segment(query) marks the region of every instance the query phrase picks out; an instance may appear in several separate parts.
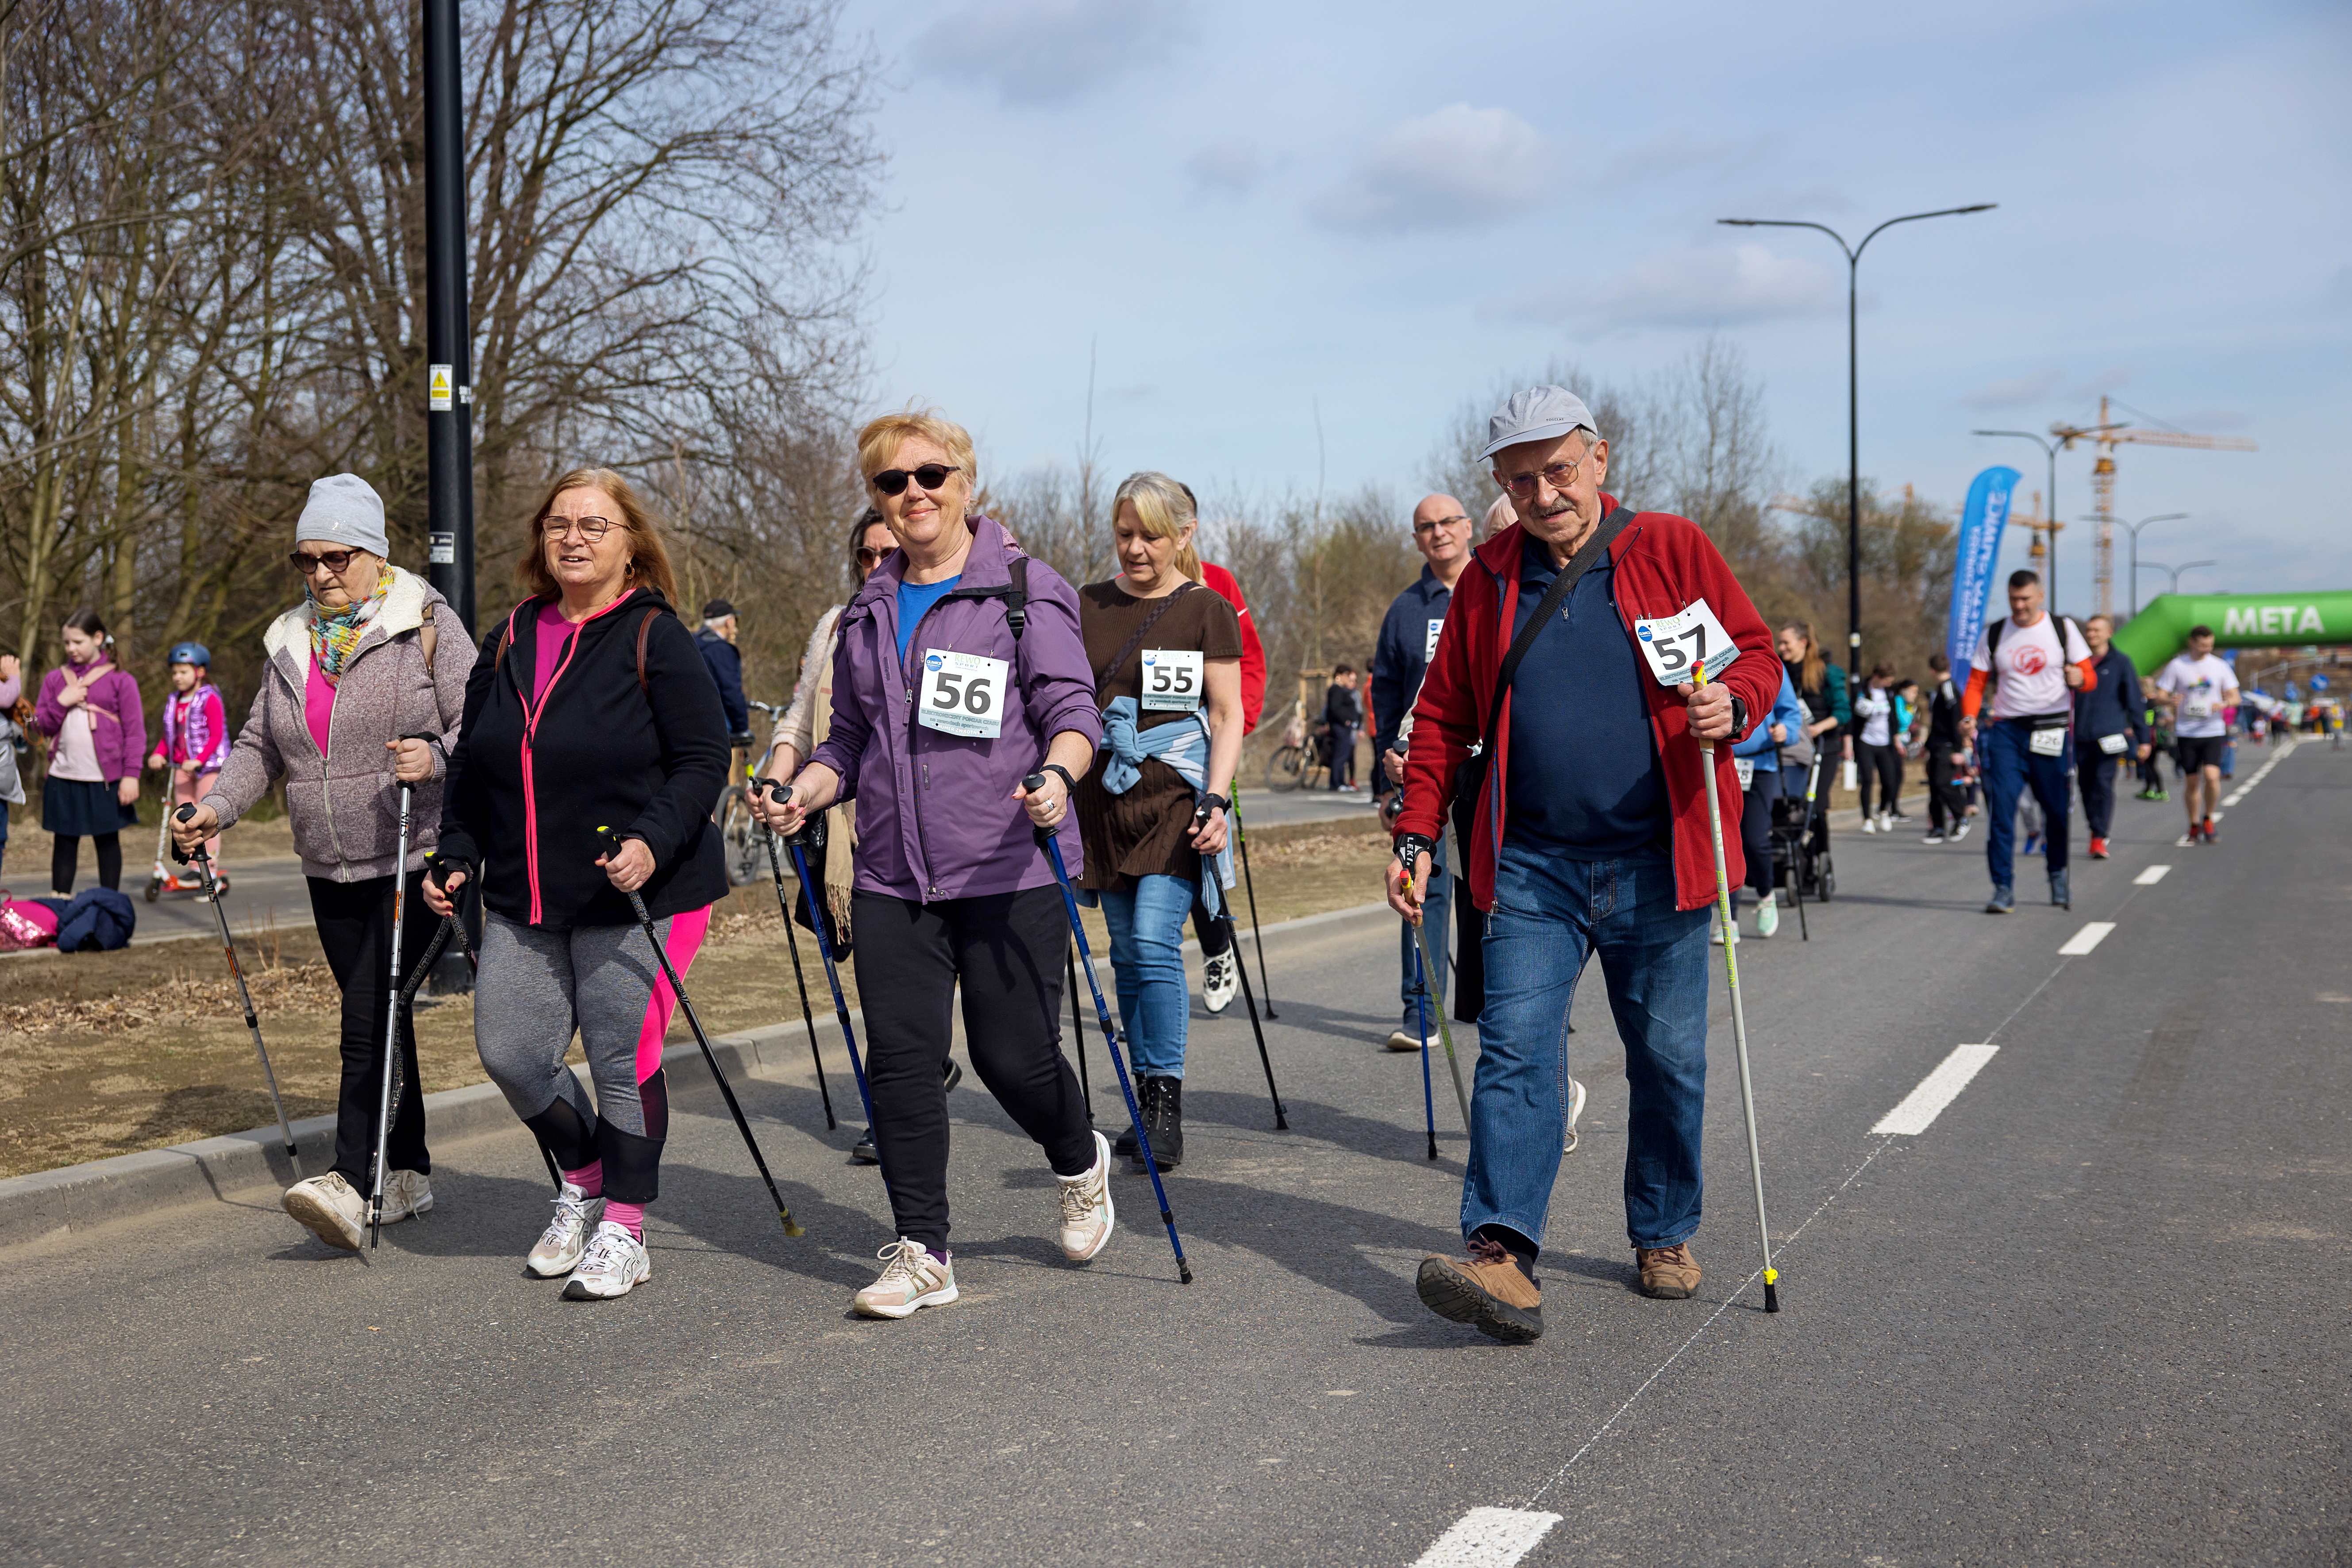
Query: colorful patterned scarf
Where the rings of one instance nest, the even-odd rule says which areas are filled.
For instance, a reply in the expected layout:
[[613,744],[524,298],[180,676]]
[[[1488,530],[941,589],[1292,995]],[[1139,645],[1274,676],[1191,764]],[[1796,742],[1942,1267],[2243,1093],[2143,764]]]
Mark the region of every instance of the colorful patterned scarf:
[[310,632],[312,657],[331,683],[340,679],[344,665],[385,603],[393,578],[393,570],[387,565],[380,571],[376,587],[368,597],[340,611],[331,613],[319,605],[314,592],[310,595],[312,617]]

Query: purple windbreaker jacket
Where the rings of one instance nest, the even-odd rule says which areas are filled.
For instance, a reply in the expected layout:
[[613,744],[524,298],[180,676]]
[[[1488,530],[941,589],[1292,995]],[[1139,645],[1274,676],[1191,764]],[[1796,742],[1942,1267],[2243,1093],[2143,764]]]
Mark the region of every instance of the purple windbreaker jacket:
[[[1098,746],[1102,731],[1072,585],[1034,557],[1027,566],[1026,628],[1016,647],[1002,596],[1016,550],[996,521],[977,514],[968,521],[975,537],[956,590],[931,606],[916,627],[904,662],[898,656],[898,595],[907,563],[903,552],[889,555],[852,599],[838,620],[831,731],[811,757],[842,777],[841,800],[856,800],[858,837],[854,888],[922,902],[1017,891],[1052,884],[1054,872],[1013,791],[1044,761],[1052,736],[1071,730]],[[1004,660],[1015,672],[998,739],[959,737],[922,727],[914,719],[923,660],[928,650],[957,651]],[[1081,875],[1083,849],[1075,811],[1056,831],[1071,877]]]

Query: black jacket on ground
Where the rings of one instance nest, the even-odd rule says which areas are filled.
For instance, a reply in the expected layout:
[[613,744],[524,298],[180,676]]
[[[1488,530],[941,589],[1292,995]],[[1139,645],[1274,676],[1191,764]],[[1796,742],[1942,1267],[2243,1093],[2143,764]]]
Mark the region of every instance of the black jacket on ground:
[[[577,627],[574,653],[549,687],[525,755],[526,698],[533,688],[541,598],[527,601],[489,627],[468,680],[460,741],[449,763],[438,858],[479,866],[487,906],[507,920],[554,929],[634,924],[631,905],[593,862],[607,849],[597,830],[604,824],[646,843],[656,868],[640,891],[655,919],[709,906],[730,890],[711,813],[725,787],[731,754],[719,692],[695,641],[657,591],[640,587]],[[644,629],[644,687],[640,688],[637,659],[641,624]]]

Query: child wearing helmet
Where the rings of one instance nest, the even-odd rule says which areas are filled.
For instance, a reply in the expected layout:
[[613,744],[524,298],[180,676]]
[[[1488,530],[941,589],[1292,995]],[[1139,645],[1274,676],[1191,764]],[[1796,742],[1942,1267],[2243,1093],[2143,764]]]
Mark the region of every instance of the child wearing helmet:
[[[229,752],[224,699],[209,679],[209,650],[202,644],[184,641],[171,648],[169,673],[172,689],[165,695],[158,745],[146,762],[151,769],[170,769],[165,808],[167,815],[183,803],[194,804],[209,791]],[[221,888],[227,887],[227,878],[219,874],[219,841],[216,836],[206,842]]]

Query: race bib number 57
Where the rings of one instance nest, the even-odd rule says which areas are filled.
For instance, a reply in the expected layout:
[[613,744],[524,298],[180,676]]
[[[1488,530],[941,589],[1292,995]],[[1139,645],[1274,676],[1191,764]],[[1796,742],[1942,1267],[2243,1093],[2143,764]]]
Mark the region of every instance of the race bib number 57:
[[918,721],[921,726],[946,733],[971,738],[995,739],[1001,735],[1005,688],[1011,672],[1007,661],[950,650],[926,650],[918,702]]
[[1673,686],[1695,680],[1695,672],[1703,667],[1707,679],[1713,681],[1738,658],[1738,648],[1703,597],[1673,616],[1636,619],[1634,628],[1637,642],[1659,683]]

